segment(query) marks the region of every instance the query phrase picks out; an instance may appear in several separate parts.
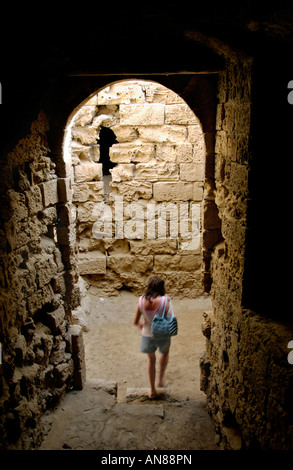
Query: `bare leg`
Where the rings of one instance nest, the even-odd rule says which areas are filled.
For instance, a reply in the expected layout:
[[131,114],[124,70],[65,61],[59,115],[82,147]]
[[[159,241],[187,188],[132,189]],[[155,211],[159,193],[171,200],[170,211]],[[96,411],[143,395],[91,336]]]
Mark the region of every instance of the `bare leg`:
[[149,393],[150,398],[154,397],[156,394],[155,382],[156,370],[156,357],[155,353],[148,353],[148,374],[150,385],[150,395]]
[[169,354],[169,349],[165,352],[167,353],[162,354],[160,360],[160,370],[158,386],[160,387],[164,387],[164,383],[163,378],[168,362]]

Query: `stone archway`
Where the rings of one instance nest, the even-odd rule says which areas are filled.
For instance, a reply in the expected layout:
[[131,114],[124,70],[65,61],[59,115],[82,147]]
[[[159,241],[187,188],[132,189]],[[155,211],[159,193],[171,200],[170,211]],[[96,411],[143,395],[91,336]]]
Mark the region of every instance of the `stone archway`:
[[[76,230],[77,262],[79,273],[87,285],[98,287],[101,295],[117,295],[124,288],[140,295],[144,290],[148,277],[154,273],[165,279],[168,295],[184,298],[195,298],[204,295],[203,244],[203,203],[205,180],[206,142],[201,123],[183,99],[170,89],[156,82],[145,80],[125,80],[111,83],[85,100],[71,116],[67,128],[64,154],[71,165],[72,203]],[[95,318],[106,316],[112,321],[111,311],[118,307],[113,305],[106,314],[102,308],[109,302],[101,303],[99,298],[91,304],[88,296],[81,301],[81,306],[73,312],[74,319],[87,330],[93,325],[95,332],[101,330]],[[86,353],[95,359],[87,361],[90,375],[113,371],[111,355],[96,354],[101,348],[108,352],[108,334],[99,340],[99,345],[92,349],[92,330],[89,335],[85,335]],[[102,132],[106,129],[113,133],[112,144],[108,146],[108,157],[114,166],[110,170],[110,180],[104,169],[105,157],[101,158],[100,145]],[[190,313],[189,330],[201,331],[196,322],[201,314],[195,305],[194,317]],[[188,366],[191,374],[196,369],[195,376],[199,376],[198,361],[197,357],[195,362]],[[187,378],[180,385],[187,390],[190,385]],[[117,325],[112,327],[112,341],[116,334]],[[87,314],[95,310],[96,314],[89,316],[95,319],[87,318]],[[195,393],[200,394],[198,378]],[[120,303],[125,305],[125,299],[120,298]],[[187,344],[191,341],[183,334]],[[190,353],[190,362],[195,357]],[[119,328],[119,334],[123,327],[122,323]],[[119,390],[124,388],[119,383]]]
[[[171,295],[194,297],[204,294],[203,279],[202,235],[203,197],[205,178],[205,141],[200,122],[183,99],[171,90],[156,82],[143,80],[128,80],[111,83],[82,103],[71,117],[68,125],[64,153],[69,156],[72,166],[73,209],[75,213],[79,273],[91,284],[97,285],[106,293],[116,293],[124,287],[138,293],[142,291],[150,274],[155,273],[165,278]],[[112,133],[112,144],[108,146],[108,157],[112,164],[110,182],[105,170],[106,163],[100,155],[101,135],[105,129]]]
[[[67,114],[94,91],[107,86],[110,78],[101,74],[93,78],[81,78],[65,87],[63,82],[56,85],[58,93],[48,92],[50,104],[38,103],[38,110],[43,109],[27,136],[8,157],[8,163],[3,174],[6,178],[3,191],[9,203],[4,209],[5,232],[1,235],[11,251],[3,256],[4,311],[2,315],[3,333],[0,339],[10,363],[3,376],[6,395],[11,397],[6,405],[8,428],[20,433],[25,427],[36,423],[40,413],[49,407],[51,396],[46,399],[38,394],[39,384],[51,380],[51,393],[60,396],[65,392],[64,381],[67,373],[68,385],[73,375],[70,345],[65,349],[71,311],[79,304],[77,264],[75,221],[76,214],[71,195],[71,163],[61,159],[61,146]],[[258,382],[258,371],[267,371],[267,350],[258,347],[267,338],[268,329],[256,315],[243,309],[243,278],[247,231],[248,180],[250,176],[251,151],[250,147],[252,66],[251,59],[238,51],[233,51],[219,41],[187,32],[188,37],[196,43],[200,42],[225,59],[225,66],[218,74],[218,84],[205,74],[189,77],[176,76],[174,89],[181,94],[202,122],[206,142],[205,203],[203,230],[205,274],[212,273],[213,289],[213,312],[207,319],[204,331],[208,339],[206,355],[203,361],[203,387],[208,397],[209,407],[219,427],[226,423],[229,429],[224,431],[224,437],[228,442],[232,427],[249,447],[252,435],[257,436],[262,447],[276,439],[268,428],[261,427],[274,415],[274,436],[280,436],[279,442],[287,437],[277,426],[282,418],[282,429],[286,429],[287,398],[292,385],[287,382],[278,398],[279,408],[285,416],[281,416],[272,399],[268,405],[267,394],[255,396],[254,382]],[[273,383],[277,391],[278,377],[287,373],[286,364],[280,369],[280,364],[287,352],[285,345],[276,359],[272,359],[271,371],[260,379],[264,389],[271,389]],[[50,318],[52,336],[45,346],[39,337],[44,333],[42,322]],[[18,393],[20,382],[33,392],[26,400]],[[34,400],[35,413],[26,422],[30,399]],[[269,339],[271,347],[280,345],[277,333]],[[165,84],[172,83],[171,77],[161,77],[160,82]],[[33,318],[39,322],[36,330],[32,332]],[[33,254],[38,260],[33,266],[29,254]],[[50,239],[50,246],[43,244],[45,236]],[[258,337],[253,334],[260,324],[261,328]],[[217,244],[221,237],[219,224],[222,223],[222,242]],[[209,86],[212,82],[213,93],[209,96]],[[265,421],[259,421],[256,416],[263,416]],[[47,262],[51,270],[43,270]],[[54,351],[50,353],[52,343],[54,339]],[[16,355],[11,348],[16,343]],[[45,355],[39,354],[40,345]],[[31,202],[34,197],[36,203],[35,208]],[[207,268],[212,259],[212,269]],[[114,80],[120,80],[119,73]],[[31,374],[27,375],[29,365]],[[32,122],[29,116],[26,122]]]

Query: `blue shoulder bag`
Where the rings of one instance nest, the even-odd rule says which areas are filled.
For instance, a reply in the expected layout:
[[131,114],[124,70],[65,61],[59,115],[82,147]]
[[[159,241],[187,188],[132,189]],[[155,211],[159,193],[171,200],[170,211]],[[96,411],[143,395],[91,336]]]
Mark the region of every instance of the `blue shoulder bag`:
[[[152,337],[158,339],[164,339],[173,336],[177,335],[178,331],[178,325],[177,318],[174,314],[173,309],[171,305],[171,301],[170,299],[169,309],[167,313],[165,312],[167,300],[166,298],[164,307],[162,315],[156,314],[152,322],[152,327],[151,329],[152,333]],[[171,317],[169,314],[171,308]]]

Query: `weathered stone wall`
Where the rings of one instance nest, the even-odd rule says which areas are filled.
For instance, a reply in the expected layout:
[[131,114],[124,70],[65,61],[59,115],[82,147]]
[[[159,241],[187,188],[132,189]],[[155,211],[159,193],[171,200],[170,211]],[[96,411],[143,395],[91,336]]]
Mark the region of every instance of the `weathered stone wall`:
[[251,60],[227,60],[227,70],[220,74],[218,113],[216,128],[215,164],[216,202],[220,217],[223,240],[219,242],[213,250],[211,267],[213,312],[207,312],[203,328],[203,332],[207,339],[207,345],[201,361],[201,387],[207,395],[208,405],[224,443],[227,448],[292,449],[292,406],[290,402],[293,384],[293,372],[287,360],[288,351],[287,346],[293,334],[292,329],[273,321],[265,320],[260,316],[242,307],[243,280],[247,224],[247,202],[249,197],[248,186],[250,163],[251,73]]
[[[138,81],[115,82],[103,89],[80,108],[70,124],[71,134],[71,154],[73,169],[73,202],[76,208],[76,221],[79,273],[108,293],[117,293],[123,286],[140,293],[144,288],[147,278],[153,273],[165,278],[168,291],[171,295],[194,297],[203,294],[202,249],[202,209],[204,178],[205,144],[200,123],[189,107],[177,94],[157,83]],[[100,158],[100,131],[102,127],[111,128],[117,140],[109,149],[110,161],[116,165],[110,171],[110,178],[104,175],[103,163]],[[101,218],[104,202],[110,210],[107,229],[94,224]],[[184,215],[188,237],[184,238],[184,225],[179,223]],[[99,234],[104,229],[107,233],[106,237]],[[191,235],[192,227],[196,231]]]
[[82,332],[80,327],[70,327],[71,295],[67,296],[65,292],[70,292],[74,275],[68,264],[67,256],[62,254],[60,247],[63,242],[59,232],[62,228],[61,220],[67,198],[63,179],[58,179],[55,172],[55,164],[51,161],[46,135],[49,126],[46,117],[41,111],[36,121],[31,126],[31,133],[23,138],[9,155],[7,162],[2,165],[3,176],[1,190],[2,199],[1,210],[1,289],[0,340],[2,348],[2,365],[0,365],[0,446],[6,448],[28,448],[38,442],[40,438],[39,420],[45,410],[55,405],[70,387],[82,387],[84,379]]
[[[76,250],[76,208],[88,212],[91,204],[102,201],[101,169],[95,166],[95,180],[81,181],[74,188],[76,201],[71,205],[70,189],[72,166],[62,160],[62,145],[65,122],[70,112],[89,95],[107,84],[114,72],[117,79],[134,69],[133,53],[117,55],[117,43],[122,51],[131,51],[135,40],[142,50],[149,51],[149,71],[161,72],[160,81],[179,91],[205,125],[206,139],[210,146],[207,156],[210,187],[204,210],[204,219],[209,227],[203,227],[205,273],[210,270],[213,289],[213,311],[208,314],[203,330],[207,338],[207,348],[202,363],[202,388],[206,391],[210,410],[225,442],[231,447],[292,448],[292,365],[287,364],[288,342],[293,339],[293,329],[266,318],[268,305],[276,318],[280,316],[279,296],[283,299],[284,321],[292,322],[291,310],[286,301],[290,287],[290,231],[286,229],[291,207],[291,175],[289,151],[292,145],[292,108],[287,101],[287,84],[292,78],[292,7],[281,2],[260,8],[253,2],[237,2],[226,10],[221,2],[201,3],[193,15],[194,5],[156,8],[145,17],[141,11],[121,9],[111,13],[112,32],[106,20],[94,28],[77,20],[82,33],[72,36],[72,21],[62,21],[54,11],[54,30],[52,35],[52,22],[30,15],[22,16],[14,29],[18,40],[6,44],[1,55],[3,103],[1,107],[1,149],[20,141],[6,162],[6,151],[1,154],[1,269],[0,339],[3,355],[0,370],[0,443],[14,445],[23,430],[23,446],[30,439],[37,440],[38,429],[36,424],[40,413],[58,399],[71,381],[72,359],[82,366],[68,342],[70,310],[79,304],[78,275],[75,268]],[[91,237],[90,222],[86,219],[78,228],[79,258],[97,252],[90,260],[103,270],[114,254],[120,255],[124,249],[130,262],[129,248],[135,246],[136,261],[146,262],[153,239],[145,246],[142,240],[97,240]],[[248,256],[253,287],[253,306],[262,316],[243,308],[243,277],[247,226],[246,215],[248,197],[258,223],[251,227],[252,251]],[[120,147],[138,140],[137,126],[114,124],[118,102],[111,111],[108,104],[101,110],[121,132],[116,134]],[[90,161],[98,163],[97,128],[92,131],[96,140],[81,142],[73,161],[75,168],[89,160],[87,150],[90,146]],[[50,119],[50,144],[61,179],[56,180],[46,138],[47,121],[41,115],[27,136],[27,127],[39,109],[45,109]],[[215,99],[207,94],[211,78],[219,70],[218,129],[213,129],[213,114],[209,110]],[[123,181],[111,184],[128,186],[133,167],[148,161],[115,162],[124,166]],[[254,78],[259,86],[252,100],[250,62],[241,58],[245,50],[258,64]],[[259,143],[252,149],[252,176],[249,166],[249,146],[251,103],[255,109],[253,136]],[[179,255],[172,239],[160,243],[160,256]],[[274,240],[264,241],[267,223],[275,213]],[[139,180],[136,197],[149,194],[147,182]],[[135,64],[136,71],[146,70],[145,55],[141,54]],[[111,280],[119,289],[125,280],[115,277],[113,269]],[[266,284],[259,293],[257,283],[265,271]],[[184,77],[185,70],[200,71],[198,76]],[[105,272],[94,275],[100,286]],[[166,145],[173,153],[172,143],[157,142],[156,146]],[[213,134],[216,130],[215,176]],[[137,106],[142,103],[127,101],[122,106]],[[166,71],[177,71],[179,76],[164,75]],[[247,190],[247,177],[253,187],[250,195]],[[91,121],[80,124],[83,132]],[[157,44],[164,44],[164,55]],[[179,52],[174,64],[174,50]],[[150,101],[149,106],[163,103]],[[97,11],[101,18],[101,3]],[[220,219],[211,215],[219,212]],[[282,188],[276,198],[278,185]],[[127,271],[132,272],[131,262]]]

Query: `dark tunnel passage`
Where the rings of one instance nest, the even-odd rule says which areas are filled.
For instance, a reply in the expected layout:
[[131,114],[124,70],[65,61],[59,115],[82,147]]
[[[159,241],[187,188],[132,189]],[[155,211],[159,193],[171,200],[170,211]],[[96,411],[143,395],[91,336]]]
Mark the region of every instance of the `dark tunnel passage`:
[[[1,285],[0,336],[2,359],[0,366],[0,446],[4,449],[33,449],[41,443],[42,417],[60,403],[69,390],[82,391],[86,381],[82,327],[73,322],[74,314],[82,305],[82,260],[93,267],[95,285],[132,288],[154,269],[167,279],[178,296],[183,285],[191,289],[201,283],[203,295],[211,295],[212,308],[205,313],[202,331],[205,338],[205,349],[200,359],[201,391],[205,393],[207,406],[224,449],[232,449],[236,442],[240,449],[292,450],[293,435],[292,412],[293,368],[288,359],[288,345],[293,338],[292,315],[288,303],[290,261],[290,160],[293,107],[288,100],[288,83],[293,79],[291,66],[293,17],[290,1],[264,8],[252,6],[252,2],[241,2],[228,9],[219,4],[199,7],[197,16],[188,9],[158,6],[147,14],[133,18],[127,10],[111,13],[111,35],[108,22],[101,22],[99,27],[80,26],[79,34],[72,35],[72,22],[59,23],[54,16],[55,31],[36,18],[30,28],[29,20],[15,21],[13,45],[3,38],[2,102],[0,106],[1,134],[0,281]],[[98,204],[103,201],[101,176],[110,177],[115,195],[123,187],[126,202],[148,200],[176,205],[186,194],[190,210],[191,202],[202,201],[201,225],[202,253],[181,249],[181,239],[170,239],[159,247],[153,244],[151,253],[144,240],[110,242],[101,256],[101,241],[91,237],[91,226],[95,221]],[[147,102],[155,118],[149,126],[139,103],[124,103],[120,110],[120,136],[116,129],[77,129],[84,140],[77,143],[72,163],[63,153],[67,122],[83,102],[110,84],[129,79],[154,81],[178,94],[178,102],[160,102],[161,95],[156,95],[156,102]],[[181,98],[199,120],[206,150],[202,180],[197,180],[200,170],[193,156],[198,147],[195,137],[196,125],[173,118]],[[141,130],[139,144],[151,144],[145,161],[133,162],[126,151],[126,136],[137,139],[137,125],[125,115],[129,105],[137,107]],[[92,137],[100,146],[100,160],[91,160],[88,153]],[[142,52],[134,66],[134,44]],[[108,267],[116,274],[102,282]],[[160,123],[167,127],[163,139],[158,130]],[[118,283],[116,273],[126,273]],[[180,137],[180,148],[171,138]],[[131,258],[125,256],[125,249],[131,250]],[[91,260],[85,259],[89,250],[92,254]],[[141,271],[133,276],[133,266]],[[124,152],[124,161],[116,163]],[[154,97],[145,93],[145,100]],[[73,174],[79,186],[74,185]]]

